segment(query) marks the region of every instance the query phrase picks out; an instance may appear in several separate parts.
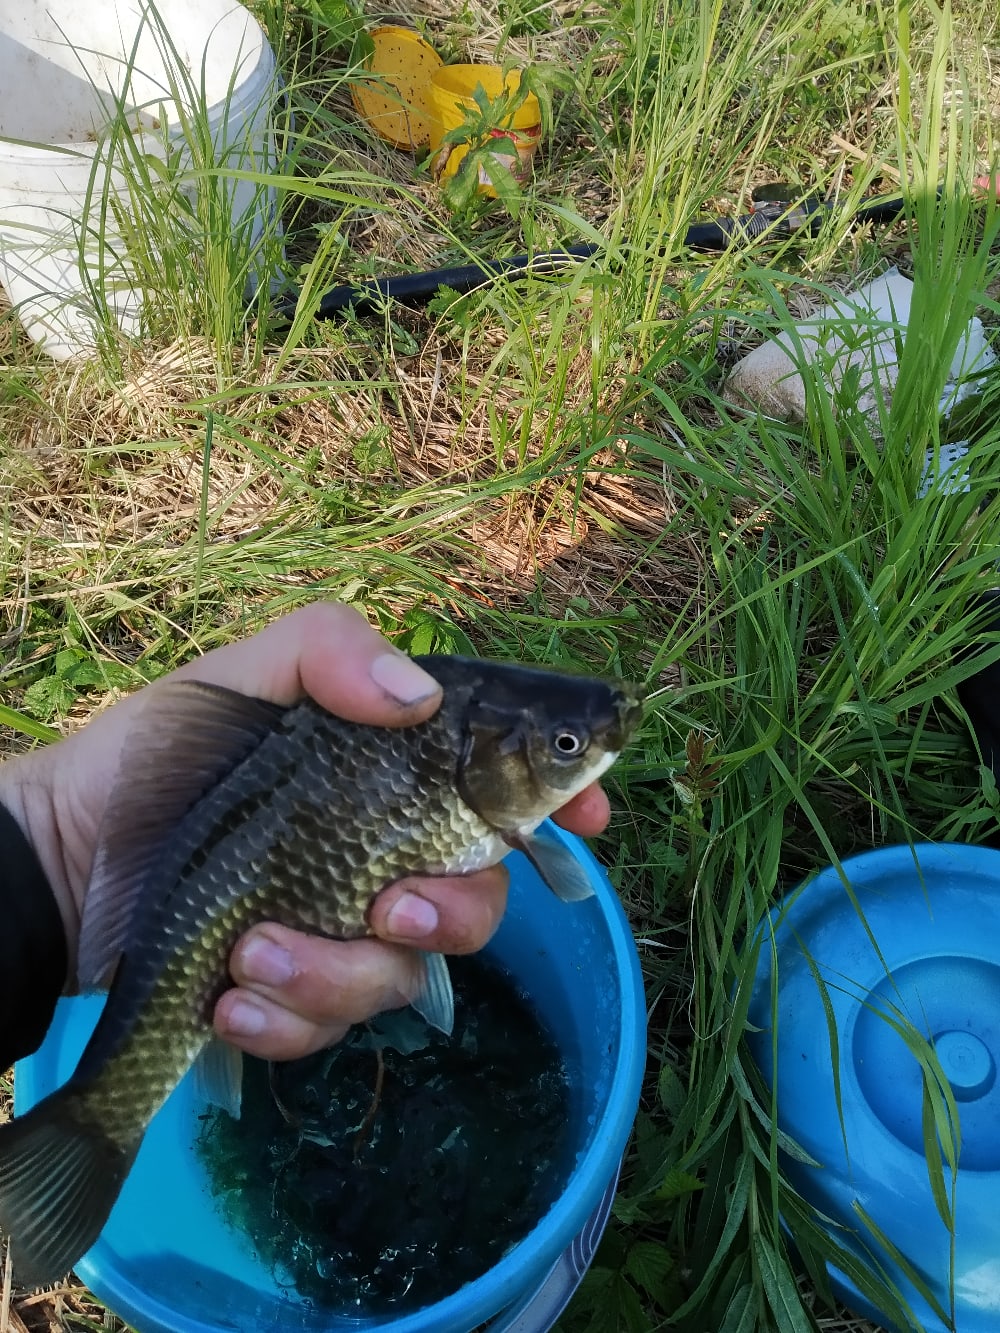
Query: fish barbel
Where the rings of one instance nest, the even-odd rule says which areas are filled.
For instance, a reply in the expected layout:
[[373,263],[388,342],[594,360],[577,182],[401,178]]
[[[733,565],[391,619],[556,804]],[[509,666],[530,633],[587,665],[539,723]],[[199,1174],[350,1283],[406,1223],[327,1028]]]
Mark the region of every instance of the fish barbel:
[[[512,847],[525,852],[553,891],[570,902],[591,893],[584,870],[562,843],[538,830],[539,823],[608,769],[640,720],[641,691],[625,683],[479,659],[433,656],[414,659],[443,686],[443,703],[429,720],[409,727],[373,727],[345,721],[307,699],[287,708],[207,684],[184,680],[156,686],[128,738],[101,835],[81,926],[78,971],[81,986],[95,986],[111,974],[110,992],[95,1030],[70,1080],[24,1115],[0,1128],[0,1228],[10,1239],[18,1285],[36,1287],[59,1280],[98,1238],[154,1115],[194,1061],[214,1087],[213,1098],[238,1115],[241,1057],[236,1048],[212,1039],[213,1006],[227,986],[230,951],[250,926],[267,921],[345,941],[370,934],[367,911],[383,887],[410,874],[463,874],[497,863]],[[447,966],[441,955],[421,953],[422,981],[413,1004],[430,1023],[451,1031],[453,1000]]]

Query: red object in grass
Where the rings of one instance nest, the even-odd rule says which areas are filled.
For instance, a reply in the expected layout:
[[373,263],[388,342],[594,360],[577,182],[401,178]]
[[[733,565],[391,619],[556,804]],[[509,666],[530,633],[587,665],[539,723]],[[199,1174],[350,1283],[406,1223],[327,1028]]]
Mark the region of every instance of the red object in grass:
[[1000,198],[1000,172],[995,174],[976,177],[972,182],[974,190],[979,193],[988,193],[993,192],[999,200]]

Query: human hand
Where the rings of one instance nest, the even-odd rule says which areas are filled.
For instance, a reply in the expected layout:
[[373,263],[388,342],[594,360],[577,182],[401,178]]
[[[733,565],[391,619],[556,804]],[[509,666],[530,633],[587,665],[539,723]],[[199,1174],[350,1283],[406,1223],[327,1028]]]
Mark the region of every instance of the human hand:
[[[507,875],[501,866],[463,877],[407,879],[385,889],[373,906],[368,920],[376,938],[341,942],[300,934],[270,922],[252,928],[238,943],[229,962],[234,986],[219,999],[213,1020],[219,1034],[250,1053],[274,1060],[304,1055],[338,1040],[352,1023],[408,1002],[416,983],[414,947],[446,953],[472,953],[485,945],[498,925],[505,906]],[[255,636],[214,651],[179,668],[170,679],[198,679],[290,706],[306,693],[328,710],[350,720],[373,725],[411,725],[432,715],[440,701],[440,687],[411,660],[390,646],[360,615],[340,603],[316,603],[276,621]],[[70,959],[75,960],[81,914],[103,814],[117,774],[121,751],[138,708],[154,707],[158,681],[108,709],[67,740],[0,765],[0,800],[19,821],[42,861],[63,915]],[[566,828],[585,836],[600,832],[608,818],[607,799],[595,784],[572,800],[556,817]]]

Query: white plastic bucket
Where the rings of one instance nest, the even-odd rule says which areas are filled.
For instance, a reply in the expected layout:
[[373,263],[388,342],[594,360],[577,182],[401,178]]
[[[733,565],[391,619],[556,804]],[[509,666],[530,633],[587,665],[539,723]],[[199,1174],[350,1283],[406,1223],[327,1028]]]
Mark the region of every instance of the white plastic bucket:
[[[30,337],[56,360],[94,351],[105,303],[126,336],[138,335],[142,303],[127,262],[125,243],[105,196],[126,210],[129,202],[120,137],[107,134],[119,108],[126,107],[134,146],[181,174],[197,165],[185,140],[184,122],[199,118],[216,166],[229,170],[273,170],[271,112],[276,86],[275,59],[259,24],[237,0],[160,0],[159,7],[136,0],[103,0],[91,6],[78,0],[0,0],[0,280]],[[261,235],[274,195],[251,181],[228,180],[224,195],[232,228],[249,227],[251,244]]]

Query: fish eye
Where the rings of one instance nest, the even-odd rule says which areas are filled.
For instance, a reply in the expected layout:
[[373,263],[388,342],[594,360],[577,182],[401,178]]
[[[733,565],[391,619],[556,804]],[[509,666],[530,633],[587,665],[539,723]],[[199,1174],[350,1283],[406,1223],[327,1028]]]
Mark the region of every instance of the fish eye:
[[586,750],[589,738],[568,728],[564,727],[555,731],[552,738],[552,748],[558,757],[567,759],[578,757]]

